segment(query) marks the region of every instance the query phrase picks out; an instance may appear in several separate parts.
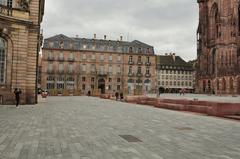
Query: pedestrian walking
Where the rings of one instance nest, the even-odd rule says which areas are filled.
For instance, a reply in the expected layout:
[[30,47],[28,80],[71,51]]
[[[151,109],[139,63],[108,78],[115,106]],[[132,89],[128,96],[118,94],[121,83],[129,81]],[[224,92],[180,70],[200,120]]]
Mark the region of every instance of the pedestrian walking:
[[116,101],[117,101],[119,97],[119,93],[117,92],[115,93]]
[[91,91],[89,90],[87,94],[89,96],[91,96]]
[[20,94],[22,93],[20,89],[15,88],[14,92],[16,101],[16,108],[18,108],[20,101]]

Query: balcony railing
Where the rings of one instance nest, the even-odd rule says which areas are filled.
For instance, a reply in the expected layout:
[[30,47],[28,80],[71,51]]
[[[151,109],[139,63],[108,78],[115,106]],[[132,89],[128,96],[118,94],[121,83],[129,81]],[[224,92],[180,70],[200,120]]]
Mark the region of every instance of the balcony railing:
[[129,78],[130,77],[133,77],[134,75],[134,73],[128,73]]
[[54,70],[47,70],[47,73],[50,74],[54,74]]
[[146,72],[145,77],[149,78],[150,76],[151,78],[151,74],[147,73]]
[[107,72],[102,71],[98,71],[97,74],[97,75],[102,76],[107,76]]
[[58,74],[64,74],[64,70],[58,70]]
[[64,61],[64,57],[58,57],[59,62],[60,61]]
[[137,77],[142,77],[144,75],[141,73],[137,73]]
[[129,65],[133,65],[135,63],[133,61],[129,61],[128,63]]
[[75,73],[74,70],[68,70],[68,72],[66,73],[70,74],[74,74]]
[[142,65],[144,63],[140,61],[137,62],[138,65]]
[[0,4],[0,14],[3,14],[8,16],[12,16],[13,8],[5,5]]
[[91,73],[90,71],[91,75],[96,75],[98,73],[95,71],[91,71]]
[[48,57],[47,60],[50,61],[54,61],[54,57]]
[[74,62],[75,60],[75,58],[70,58],[69,56],[68,61],[70,62]]
[[146,62],[145,64],[148,66],[152,65],[151,64],[151,62]]

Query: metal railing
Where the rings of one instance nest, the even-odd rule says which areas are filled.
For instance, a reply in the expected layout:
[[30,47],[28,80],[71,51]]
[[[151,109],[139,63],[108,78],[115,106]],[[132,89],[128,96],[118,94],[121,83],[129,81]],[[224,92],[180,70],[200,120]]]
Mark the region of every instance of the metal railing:
[[8,16],[12,16],[13,8],[5,5],[0,4],[0,14],[3,14]]

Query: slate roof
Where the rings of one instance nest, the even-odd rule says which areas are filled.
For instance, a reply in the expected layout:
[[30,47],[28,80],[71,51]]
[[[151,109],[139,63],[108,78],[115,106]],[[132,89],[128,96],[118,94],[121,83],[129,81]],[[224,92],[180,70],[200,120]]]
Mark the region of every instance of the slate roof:
[[193,68],[193,66],[189,63],[188,63],[185,61],[179,56],[175,56],[175,60],[174,61],[173,55],[161,55],[157,56],[157,67],[160,68],[162,66],[171,66],[173,67],[168,67],[168,69],[172,69],[170,68],[174,69],[175,68],[192,70]]
[[[95,51],[116,52],[122,52],[126,53],[129,52],[129,48],[132,47],[132,53],[139,53],[154,54],[154,47],[145,43],[135,40],[131,42],[123,41],[106,40],[100,39],[89,39],[83,38],[69,37],[65,35],[61,34],[45,39],[44,42],[43,49],[51,49],[49,48],[56,49],[85,50]],[[61,47],[60,43],[61,44],[63,45]],[[49,44],[52,43],[51,45]]]

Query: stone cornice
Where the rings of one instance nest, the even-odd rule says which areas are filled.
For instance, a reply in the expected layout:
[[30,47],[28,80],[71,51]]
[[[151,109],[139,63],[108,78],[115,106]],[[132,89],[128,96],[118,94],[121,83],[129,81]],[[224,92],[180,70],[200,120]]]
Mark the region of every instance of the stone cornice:
[[25,25],[33,25],[33,22],[25,19],[18,18],[12,17],[14,16],[9,16],[1,14],[0,15],[0,20],[2,20],[14,23],[19,23]]

